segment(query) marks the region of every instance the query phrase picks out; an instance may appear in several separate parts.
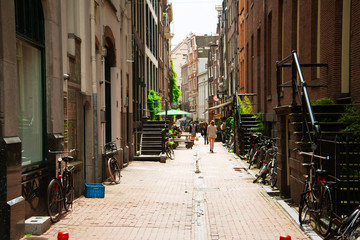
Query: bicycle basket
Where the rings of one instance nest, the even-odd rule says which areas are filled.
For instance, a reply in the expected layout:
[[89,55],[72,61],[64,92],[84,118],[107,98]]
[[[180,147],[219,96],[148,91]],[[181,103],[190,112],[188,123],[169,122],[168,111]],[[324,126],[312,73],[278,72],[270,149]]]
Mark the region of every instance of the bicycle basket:
[[106,153],[111,153],[117,150],[117,147],[115,143],[108,143],[110,144],[106,144],[104,147],[105,153],[108,154]]

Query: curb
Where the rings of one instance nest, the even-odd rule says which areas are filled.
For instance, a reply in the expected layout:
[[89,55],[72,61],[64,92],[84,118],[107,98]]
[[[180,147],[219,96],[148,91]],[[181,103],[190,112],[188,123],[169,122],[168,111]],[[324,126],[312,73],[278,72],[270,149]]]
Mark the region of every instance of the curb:
[[[288,214],[299,227],[298,214],[298,213],[287,204],[285,200],[280,199],[276,199],[274,198],[274,199]],[[313,240],[323,240],[323,238],[318,235],[310,226],[306,225],[299,228],[304,232]],[[249,170],[247,166],[243,163],[240,157],[233,153],[230,153],[233,155],[234,159],[236,159],[248,173],[249,174],[255,178],[255,173],[251,170]],[[270,197],[274,197],[274,195],[280,192],[278,191],[274,191],[271,187],[261,184],[261,185],[266,192]]]

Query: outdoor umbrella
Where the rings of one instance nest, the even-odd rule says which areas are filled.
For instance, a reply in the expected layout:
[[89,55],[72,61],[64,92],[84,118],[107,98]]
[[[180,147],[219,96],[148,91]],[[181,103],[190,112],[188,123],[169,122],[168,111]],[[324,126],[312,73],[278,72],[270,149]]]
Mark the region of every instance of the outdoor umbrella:
[[184,116],[186,117],[183,117],[177,120],[182,121],[186,121],[194,119],[193,118],[188,116]]
[[[172,109],[171,110],[167,110],[167,115],[185,115],[190,114],[192,113],[180,110]],[[165,111],[163,111],[156,114],[157,115],[165,115]]]

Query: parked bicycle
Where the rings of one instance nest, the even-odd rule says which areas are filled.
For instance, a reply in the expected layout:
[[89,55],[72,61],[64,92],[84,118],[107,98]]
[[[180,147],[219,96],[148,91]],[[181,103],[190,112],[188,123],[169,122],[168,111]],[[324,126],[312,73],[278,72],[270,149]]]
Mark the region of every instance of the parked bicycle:
[[226,135],[225,146],[228,151],[228,152],[232,152],[232,151],[234,148],[234,139],[235,141],[234,135],[234,131],[231,129],[230,129],[226,131]]
[[103,153],[105,164],[107,164],[109,175],[111,179],[114,183],[119,184],[121,179],[121,169],[116,158],[114,156],[118,154],[118,150],[117,148],[116,141],[120,139],[121,138],[117,137],[116,140],[109,142],[104,145],[104,155]]
[[263,144],[263,139],[262,134],[257,134],[256,137],[253,142],[254,145],[253,146],[251,149],[252,151],[250,155],[249,156],[249,164],[248,169],[250,169],[253,165],[258,164],[257,166],[259,166],[258,162],[260,154],[260,149]]
[[[56,178],[52,179],[48,185],[47,194],[47,207],[48,213],[52,222],[54,223],[59,221],[64,207],[65,211],[68,211],[72,205],[74,197],[74,187],[72,171],[75,166],[68,166],[68,162],[74,159],[72,156],[67,155],[77,149],[72,149],[69,151],[49,151],[49,153],[56,154],[60,155],[57,161],[58,165],[57,174]],[[66,163],[62,170],[62,162]],[[66,156],[62,155],[66,154]]]
[[175,154],[173,149],[170,143],[171,140],[169,138],[166,142],[165,140],[165,152],[168,158],[170,158],[172,161],[174,158]]
[[252,157],[255,152],[255,145],[259,140],[259,135],[257,134],[252,134],[249,139],[249,148],[247,156],[247,161],[249,164]]
[[253,183],[255,183],[260,179],[262,179],[262,183],[266,184],[268,182],[272,188],[275,187],[277,180],[277,163],[276,156],[278,152],[278,149],[274,140],[270,139],[269,140],[269,144],[266,150],[265,155],[263,160],[263,164]]
[[333,222],[335,227],[324,240],[336,239],[337,240],[360,240],[360,205],[358,205],[349,216],[343,218],[339,217],[334,218],[332,222]]
[[318,168],[321,166],[320,162],[314,161],[314,157],[321,160],[329,160],[328,156],[324,156],[316,155],[313,153],[299,151],[298,149],[293,149],[300,154],[310,156],[311,158],[309,163],[303,163],[303,166],[307,168],[308,174],[305,181],[304,185],[304,189],[301,195],[300,203],[299,208],[299,219],[300,225],[309,223],[313,220],[315,226],[321,235],[325,236],[329,233],[331,226],[332,219],[334,211],[333,189],[335,184],[335,182],[325,180],[328,176],[328,171]]

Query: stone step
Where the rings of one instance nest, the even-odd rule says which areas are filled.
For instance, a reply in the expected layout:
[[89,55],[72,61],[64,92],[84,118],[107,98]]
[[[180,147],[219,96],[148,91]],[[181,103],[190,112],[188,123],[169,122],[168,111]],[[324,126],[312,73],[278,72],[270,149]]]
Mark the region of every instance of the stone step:
[[134,160],[139,161],[160,161],[161,159],[161,154],[146,155],[142,154],[143,155],[135,156],[134,155]]

